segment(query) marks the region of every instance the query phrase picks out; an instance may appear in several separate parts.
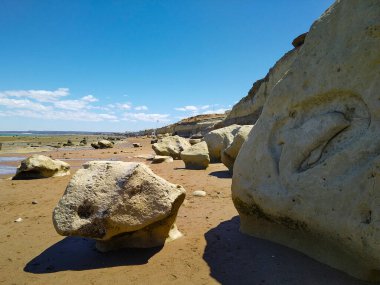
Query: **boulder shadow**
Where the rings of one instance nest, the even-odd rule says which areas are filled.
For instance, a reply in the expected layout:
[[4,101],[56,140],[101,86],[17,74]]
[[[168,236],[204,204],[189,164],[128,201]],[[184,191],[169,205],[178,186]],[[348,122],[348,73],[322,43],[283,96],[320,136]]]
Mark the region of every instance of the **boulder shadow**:
[[159,247],[146,249],[124,249],[117,251],[102,253],[96,250],[95,245],[95,241],[89,239],[74,237],[67,237],[51,246],[27,263],[23,271],[36,274],[43,274],[64,271],[78,271],[120,266],[137,265],[147,264],[150,258],[161,250],[163,246]]
[[209,175],[219,178],[225,179],[226,178],[232,178],[232,174],[227,170],[224,170],[220,171],[214,171],[209,173]]
[[320,263],[299,252],[281,245],[268,241],[242,234],[239,230],[239,217],[237,216],[230,220],[220,223],[217,227],[210,230],[205,234],[206,246],[203,258],[210,267],[210,276],[222,284],[263,284],[302,285],[306,284],[311,285],[327,284],[332,285],[354,285],[374,284],[358,280],[328,266]]

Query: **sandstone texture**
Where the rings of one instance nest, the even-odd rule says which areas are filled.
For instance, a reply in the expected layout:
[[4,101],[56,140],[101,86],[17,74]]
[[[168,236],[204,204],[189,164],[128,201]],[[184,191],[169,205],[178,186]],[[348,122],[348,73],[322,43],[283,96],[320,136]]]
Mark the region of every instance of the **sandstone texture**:
[[231,173],[232,173],[235,160],[243,144],[247,139],[249,134],[251,131],[253,127],[252,125],[244,125],[246,126],[241,126],[234,137],[232,142],[222,151],[221,158],[222,163],[228,168]]
[[170,156],[174,158],[175,159],[180,159],[180,155],[182,151],[190,147],[191,146],[189,142],[184,138],[177,136],[172,136],[168,137],[164,137],[158,142],[153,144],[152,147],[155,152],[157,155]]
[[184,162],[185,163],[185,167],[189,169],[206,169],[210,163],[210,159],[206,142],[203,141],[188,148],[184,151],[181,154],[181,158]]
[[17,169],[15,176],[12,178],[13,180],[34,179],[53,177],[64,176],[70,174],[70,166],[68,163],[58,160],[54,160],[46,156],[40,155],[33,155],[22,161],[20,165]]
[[185,191],[182,186],[172,184],[152,172],[146,165],[138,163],[115,161],[93,161],[84,164],[82,169],[78,170],[69,183],[63,196],[53,212],[53,221],[55,229],[59,234],[67,236],[78,236],[92,238],[97,240],[96,246],[99,251],[108,251],[126,247],[132,247],[143,248],[159,246],[170,240],[175,239],[181,236],[174,223],[180,206],[185,198]]
[[235,162],[232,186],[232,198],[241,218],[241,230],[248,234],[278,242],[299,250],[320,261],[358,278],[373,281],[380,281],[380,160],[379,156],[380,135],[380,5],[378,0],[347,0],[335,2],[312,26],[303,45],[299,48],[298,55],[284,76],[271,91],[259,120],[240,151]]
[[230,126],[211,131],[204,136],[204,140],[207,144],[209,152],[211,162],[220,162],[221,160],[221,155],[225,148],[231,144],[235,135],[238,131],[241,126],[235,124]]
[[168,163],[173,162],[173,158],[170,156],[165,156],[155,155],[152,160],[152,163],[162,163],[164,162]]

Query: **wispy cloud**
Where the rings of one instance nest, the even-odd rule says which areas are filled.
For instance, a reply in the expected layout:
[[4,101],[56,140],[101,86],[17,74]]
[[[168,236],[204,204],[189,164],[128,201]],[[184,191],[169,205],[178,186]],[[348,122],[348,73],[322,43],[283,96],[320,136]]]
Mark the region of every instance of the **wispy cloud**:
[[175,110],[180,111],[198,111],[199,108],[195,106],[191,105],[189,105],[187,106],[174,108]]
[[48,110],[46,111],[38,112],[31,110],[17,110],[15,111],[10,111],[0,112],[0,116],[5,117],[19,117],[40,119],[51,120],[79,121],[96,122],[109,120],[110,121],[117,121],[118,117],[107,114],[99,114],[91,112],[83,111],[84,112],[70,111]]
[[122,119],[128,121],[135,121],[154,122],[168,122],[170,121],[169,116],[171,115],[167,114],[157,114],[151,113],[153,114],[145,113],[124,113]]
[[21,97],[33,99],[40,102],[52,102],[58,100],[62,97],[68,96],[69,94],[69,89],[67,88],[59,88],[56,90],[51,91],[49,90],[9,90],[1,92],[0,93],[1,97],[16,97],[20,98]]
[[27,99],[16,99],[4,98],[0,98],[0,104],[1,106],[5,106],[7,108],[11,108],[11,109],[15,108],[20,109],[29,109],[38,111],[45,110],[49,109],[49,107],[42,104],[33,102]]
[[[146,105],[141,105],[134,107],[132,103],[128,102],[115,102],[111,104],[101,105],[98,98],[92,95],[87,95],[82,97],[72,98],[68,88],[61,88],[52,91],[48,90],[12,90],[0,91],[0,117],[18,117],[49,120],[59,120],[85,122],[99,122],[103,121],[114,122],[124,121],[145,122],[154,122],[166,123],[170,121],[170,114],[151,113],[141,112],[149,110]],[[132,109],[139,112],[130,112]]]
[[134,109],[138,111],[144,111],[148,110],[148,107],[144,105],[140,106],[136,106]]
[[54,106],[61,109],[72,110],[81,110],[85,108],[88,104],[88,102],[80,100],[64,100],[60,101],[54,102]]
[[116,107],[122,110],[130,110],[132,108],[132,104],[130,103],[116,103],[115,105],[111,104],[112,105],[115,107]]
[[191,105],[186,105],[188,106],[174,108],[175,110],[185,112],[190,112],[192,116],[193,115],[204,114],[223,113],[229,109],[231,108],[227,108],[221,107],[217,109],[214,108],[220,105],[218,104],[213,104],[211,105],[203,105],[199,106]]
[[91,102],[95,102],[100,101],[92,95],[88,95],[81,98],[82,101]]

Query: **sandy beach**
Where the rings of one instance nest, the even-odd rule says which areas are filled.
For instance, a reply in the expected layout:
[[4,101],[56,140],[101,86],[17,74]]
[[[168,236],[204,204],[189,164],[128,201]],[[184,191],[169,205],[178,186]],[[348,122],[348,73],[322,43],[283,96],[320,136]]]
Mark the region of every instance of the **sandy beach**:
[[[10,180],[11,174],[1,175],[0,184],[0,209],[1,213],[0,226],[0,284],[249,284],[367,284],[320,263],[294,250],[263,240],[244,235],[239,232],[239,217],[232,203],[230,191],[231,177],[224,165],[220,163],[212,164],[205,170],[185,170],[183,161],[177,159],[172,163],[153,164],[142,157],[153,154],[149,138],[130,138],[116,143],[114,148],[96,150],[89,147],[80,148],[76,147],[50,150],[41,153],[56,159],[61,159],[71,164],[71,176],[31,180]],[[184,236],[159,248],[149,249],[128,249],[107,253],[100,253],[95,249],[94,241],[75,237],[63,237],[57,234],[52,223],[52,211],[62,195],[73,173],[87,160],[110,160],[135,161],[148,164],[155,173],[172,183],[181,184],[187,190],[187,197],[178,214],[177,225]],[[15,145],[13,151],[1,152],[0,157],[25,157],[29,155]],[[207,197],[196,197],[191,195],[194,190],[203,190],[207,192]],[[16,166],[20,161],[2,162],[2,165]],[[142,148],[132,148],[132,142],[142,143]],[[21,217],[23,222],[13,222]],[[41,144],[42,149],[47,143],[46,141]],[[23,139],[17,138],[15,143]]]

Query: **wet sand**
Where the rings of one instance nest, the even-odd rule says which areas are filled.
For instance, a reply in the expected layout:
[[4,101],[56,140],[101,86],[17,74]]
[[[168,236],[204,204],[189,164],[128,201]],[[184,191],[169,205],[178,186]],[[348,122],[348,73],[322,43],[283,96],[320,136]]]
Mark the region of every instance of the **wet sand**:
[[[211,164],[207,170],[186,170],[182,161],[160,164],[152,164],[145,159],[135,156],[153,154],[149,139],[143,138],[135,139],[131,138],[125,141],[117,142],[114,149],[96,150],[89,148],[74,148],[49,150],[42,154],[67,161],[72,167],[72,174],[86,161],[98,159],[107,160],[138,161],[148,164],[154,172],[170,182],[183,185],[187,192],[185,203],[180,209],[177,220],[178,227],[184,236],[159,248],[149,249],[129,249],[103,254],[96,251],[92,240],[73,237],[62,237],[55,232],[52,222],[52,211],[62,195],[71,176],[33,180],[9,180],[10,175],[0,175],[0,284],[171,284],[360,284],[372,284],[357,280],[345,274],[313,260],[294,250],[266,241],[244,235],[239,232],[239,219],[230,196],[231,178],[223,164]],[[191,192],[202,189],[207,192],[207,197],[194,197]],[[9,156],[20,156],[21,151],[13,152],[0,152],[0,157]],[[131,142],[141,142],[143,148],[132,148]],[[11,166],[17,165],[17,161],[5,163]],[[24,220],[18,223],[13,221],[20,217]]]

